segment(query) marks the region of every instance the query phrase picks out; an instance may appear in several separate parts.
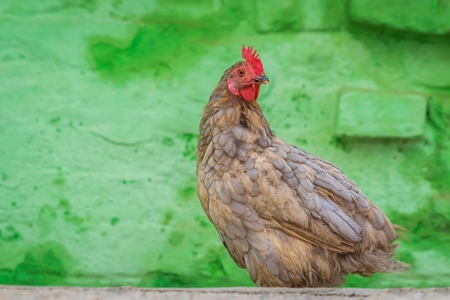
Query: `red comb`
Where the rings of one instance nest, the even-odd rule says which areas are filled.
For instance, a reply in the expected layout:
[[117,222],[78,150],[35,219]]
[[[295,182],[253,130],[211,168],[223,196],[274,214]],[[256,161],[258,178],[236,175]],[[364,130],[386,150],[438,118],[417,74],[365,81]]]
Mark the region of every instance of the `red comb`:
[[264,69],[261,61],[259,58],[259,54],[256,54],[256,50],[255,49],[253,53],[253,47],[249,46],[247,49],[243,44],[242,47],[242,56],[246,61],[248,63],[251,65],[257,74],[264,74]]

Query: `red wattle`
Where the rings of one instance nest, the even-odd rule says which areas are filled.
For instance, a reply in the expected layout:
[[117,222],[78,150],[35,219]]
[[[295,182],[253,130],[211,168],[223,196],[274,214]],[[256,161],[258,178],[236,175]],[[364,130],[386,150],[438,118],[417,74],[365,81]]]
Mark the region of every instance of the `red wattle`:
[[253,85],[249,85],[241,90],[241,96],[247,101],[252,101],[257,99],[259,94],[260,87],[258,84],[257,86]]
[[259,95],[260,89],[260,85],[256,85],[258,86],[255,86],[255,99],[256,101]]

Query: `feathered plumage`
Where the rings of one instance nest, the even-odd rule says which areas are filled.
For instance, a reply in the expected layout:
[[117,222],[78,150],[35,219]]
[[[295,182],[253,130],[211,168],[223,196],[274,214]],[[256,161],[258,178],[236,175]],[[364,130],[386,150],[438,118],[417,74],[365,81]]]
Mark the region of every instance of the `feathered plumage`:
[[344,276],[350,273],[368,276],[376,272],[385,272],[408,269],[408,264],[392,259],[397,245],[392,243],[396,238],[394,227],[382,211],[366,198],[355,183],[346,177],[337,167],[278,138],[270,128],[257,101],[260,83],[268,83],[261,62],[253,49],[243,47],[243,56],[247,61],[238,62],[226,71],[214,90],[206,107],[200,125],[200,137],[197,148],[197,191],[204,211],[216,228],[223,243],[238,266],[247,269],[251,278],[258,286],[281,287],[317,287],[341,285],[345,281]]

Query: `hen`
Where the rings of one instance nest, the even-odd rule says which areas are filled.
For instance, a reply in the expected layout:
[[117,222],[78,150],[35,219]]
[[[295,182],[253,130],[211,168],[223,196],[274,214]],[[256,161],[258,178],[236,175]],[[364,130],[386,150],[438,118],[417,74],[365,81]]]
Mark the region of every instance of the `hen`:
[[345,275],[354,274],[369,276],[374,273],[408,269],[408,264],[392,259],[397,245],[392,243],[396,238],[394,227],[380,209],[367,199],[354,182],[347,178],[337,167],[278,138],[270,128],[257,101],[261,84],[268,84],[269,80],[264,73],[263,65],[252,47],[243,47],[242,56],[246,61],[239,61],[226,70],[210,97],[200,123],[200,136],[197,147],[197,192],[203,208],[210,221],[214,224],[223,243],[238,266],[247,269],[251,278],[258,286],[273,287],[318,287],[339,286],[345,282]]

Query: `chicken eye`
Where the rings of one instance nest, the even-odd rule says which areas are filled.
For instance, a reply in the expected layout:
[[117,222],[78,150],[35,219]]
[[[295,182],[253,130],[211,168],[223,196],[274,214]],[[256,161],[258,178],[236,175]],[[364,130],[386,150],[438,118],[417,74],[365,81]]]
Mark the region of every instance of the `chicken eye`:
[[245,71],[241,69],[239,71],[238,69],[238,73],[237,71],[239,77],[243,77],[245,75]]

